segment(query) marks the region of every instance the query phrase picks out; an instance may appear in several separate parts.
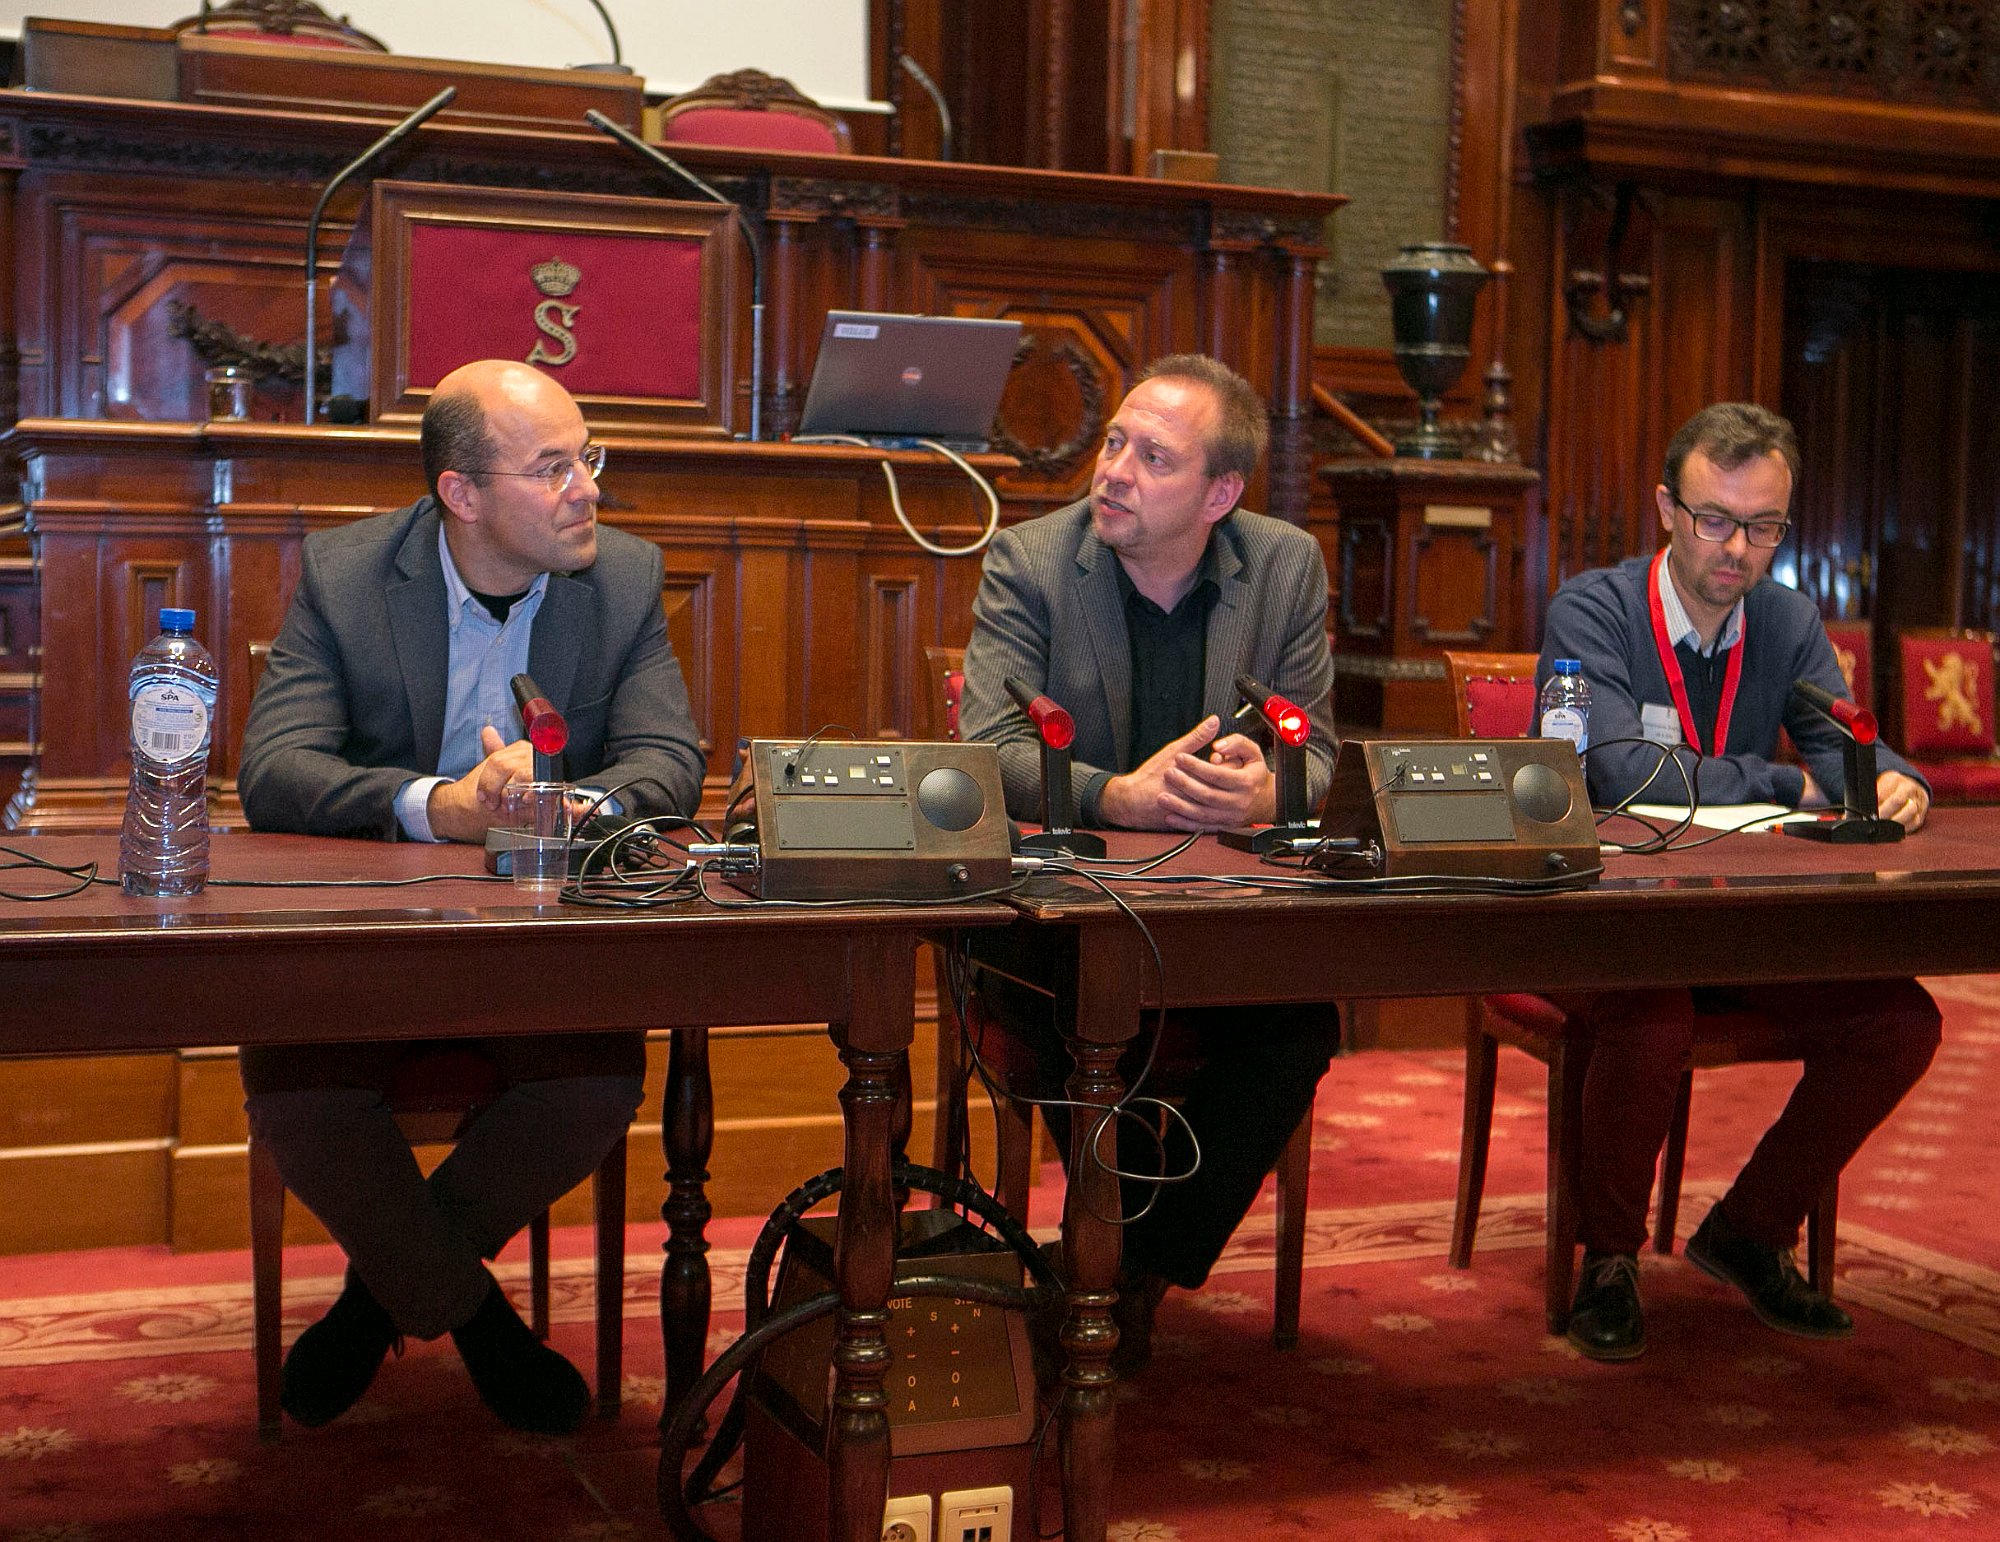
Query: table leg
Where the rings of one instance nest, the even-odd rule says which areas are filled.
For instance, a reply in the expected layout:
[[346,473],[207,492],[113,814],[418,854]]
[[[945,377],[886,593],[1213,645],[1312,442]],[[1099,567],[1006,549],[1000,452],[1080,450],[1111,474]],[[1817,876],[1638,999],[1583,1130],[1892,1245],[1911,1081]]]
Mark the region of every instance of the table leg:
[[914,939],[856,937],[850,956],[853,1004],[849,1022],[834,1029],[849,1076],[839,1095],[845,1128],[845,1176],[835,1248],[835,1272],[842,1303],[834,1355],[835,1377],[829,1446],[828,1542],[879,1542],[888,1488],[890,1441],[884,1378],[889,1362],[887,1301],[893,1284],[896,1212],[891,1180],[891,1153],[900,1083],[907,1090],[914,982]]
[[713,1141],[714,1115],[707,1028],[678,1028],[671,1033],[668,1071],[662,1109],[662,1140],[667,1167],[668,1196],[661,1209],[668,1229],[661,1274],[660,1311],[667,1384],[660,1422],[663,1431],[674,1409],[703,1372],[711,1301],[711,1286],[705,1229],[712,1212],[705,1190]]
[[[1079,1109],[1072,1118],[1070,1162],[1063,1223],[1065,1267],[1069,1275],[1069,1305],[1062,1340],[1068,1356],[1062,1417],[1066,1542],[1105,1542],[1115,1436],[1114,1374],[1109,1363],[1118,1333],[1111,1317],[1122,1246],[1122,1232],[1106,1218],[1119,1215],[1122,1198],[1119,1182],[1106,1168],[1116,1163],[1116,1130],[1103,1128],[1100,1161],[1090,1150],[1100,1119]],[[1137,940],[1114,933],[1083,948],[1077,973],[1076,1018],[1066,1029],[1066,1040],[1076,1067],[1065,1088],[1076,1101],[1109,1108],[1125,1090],[1116,1066],[1127,1042],[1137,1030],[1140,1004]]]

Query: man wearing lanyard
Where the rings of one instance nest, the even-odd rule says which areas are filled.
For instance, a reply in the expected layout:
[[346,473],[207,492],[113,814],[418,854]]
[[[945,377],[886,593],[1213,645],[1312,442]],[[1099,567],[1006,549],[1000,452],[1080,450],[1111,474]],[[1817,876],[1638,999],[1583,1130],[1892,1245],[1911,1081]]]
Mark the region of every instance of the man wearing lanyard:
[[[1791,425],[1762,407],[1724,402],[1698,412],[1671,439],[1655,504],[1669,543],[1660,552],[1571,578],[1551,601],[1538,675],[1545,681],[1555,658],[1578,658],[1592,691],[1587,776],[1594,803],[1605,807],[1640,793],[1649,801],[1685,802],[1688,782],[1702,805],[1765,802],[1822,807],[1844,795],[1839,733],[1793,700],[1792,681],[1809,679],[1840,698],[1849,694],[1813,602],[1766,577],[1785,534],[1799,454]],[[1913,979],[1609,992],[1561,999],[1592,1044],[1584,1094],[1578,1203],[1584,1261],[1568,1329],[1569,1340],[1595,1360],[1630,1360],[1645,1348],[1636,1263],[1655,1169],[1700,1014],[1750,1014],[1796,1037],[1804,1072],[1785,1109],[1686,1246],[1691,1262],[1742,1291],[1767,1326],[1805,1337],[1838,1338],[1852,1333],[1851,1318],[1801,1277],[1790,1255],[1812,1204],[1927,1068],[1940,1038],[1937,1007]],[[1928,810],[1929,791],[1904,759],[1878,747],[1880,813],[1918,831]],[[1776,761],[1780,727],[1788,729],[1804,765]]]

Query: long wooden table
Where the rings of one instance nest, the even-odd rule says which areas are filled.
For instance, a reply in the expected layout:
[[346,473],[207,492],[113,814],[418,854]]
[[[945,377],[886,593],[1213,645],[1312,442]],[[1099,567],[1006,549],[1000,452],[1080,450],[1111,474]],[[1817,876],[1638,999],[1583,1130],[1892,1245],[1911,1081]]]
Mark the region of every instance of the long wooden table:
[[[691,1346],[698,1374],[709,1300],[702,1186],[712,1118],[703,1029],[713,1025],[827,1021],[849,1075],[842,1092],[846,1170],[835,1264],[843,1305],[837,1339],[828,1536],[842,1542],[877,1542],[891,1456],[883,1380],[895,1230],[891,1166],[899,1107],[906,1115],[916,947],[927,934],[1006,923],[1012,913],[998,903],[825,909],[723,908],[706,902],[633,913],[526,903],[508,881],[486,878],[473,849],[230,833],[214,839],[210,888],[190,900],[129,899],[115,887],[115,838],[43,837],[7,842],[7,849],[70,864],[96,861],[110,884],[39,903],[0,898],[0,1054],[98,1053],[220,1043],[281,1043],[672,1027],[676,1032],[663,1132],[672,1184],[660,1313],[668,1345]],[[48,892],[61,882],[15,865],[0,870],[0,891]],[[299,879],[347,881],[353,888],[268,886]]]
[[[1552,894],[1310,894],[1120,886],[1165,961],[1164,980],[1139,926],[1099,888],[1074,879],[1038,879],[1014,901],[1021,916],[1011,929],[975,939],[983,963],[1075,1000],[1066,1034],[1075,1062],[1069,1096],[1108,1107],[1124,1092],[1117,1061],[1148,1009],[1510,991],[1847,979],[2000,970],[2000,808],[1936,810],[1927,830],[1901,844],[1838,848],[1775,835],[1737,835],[1666,857],[1607,856],[1605,878],[1590,890]],[[1071,1288],[1063,1443],[1068,1542],[1104,1542],[1114,1441],[1111,1306],[1120,1250],[1116,1180],[1082,1153],[1092,1125],[1075,1119],[1064,1233]],[[1163,871],[1181,874],[1255,874],[1255,860],[1205,839]],[[1111,835],[1112,855],[1135,857],[1172,845],[1168,837]]]

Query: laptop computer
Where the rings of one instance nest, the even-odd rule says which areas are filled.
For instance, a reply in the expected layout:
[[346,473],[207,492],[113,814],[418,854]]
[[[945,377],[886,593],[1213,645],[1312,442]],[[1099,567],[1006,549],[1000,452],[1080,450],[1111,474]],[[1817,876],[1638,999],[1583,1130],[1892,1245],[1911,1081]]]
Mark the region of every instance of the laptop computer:
[[907,447],[920,439],[934,440],[962,452],[984,451],[1020,338],[1020,321],[836,311],[828,312],[797,435],[845,434],[889,447]]

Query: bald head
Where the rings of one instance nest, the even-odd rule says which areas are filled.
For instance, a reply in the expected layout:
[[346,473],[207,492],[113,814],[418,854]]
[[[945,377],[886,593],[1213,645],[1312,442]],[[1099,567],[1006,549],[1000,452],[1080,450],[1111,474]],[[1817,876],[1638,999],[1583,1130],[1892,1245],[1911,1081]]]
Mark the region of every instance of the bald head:
[[443,522],[444,536],[461,577],[476,593],[503,595],[523,592],[541,572],[578,572],[595,560],[598,485],[584,458],[589,446],[588,428],[577,403],[561,385],[534,368],[508,360],[483,360],[456,369],[437,384],[423,417],[422,442],[425,470]]
[[456,471],[477,482],[480,470],[492,467],[493,435],[499,420],[577,410],[567,391],[553,379],[528,365],[511,360],[489,359],[474,361],[449,372],[434,388],[421,421],[421,451],[425,476],[433,498],[439,495],[438,477],[446,471]]

